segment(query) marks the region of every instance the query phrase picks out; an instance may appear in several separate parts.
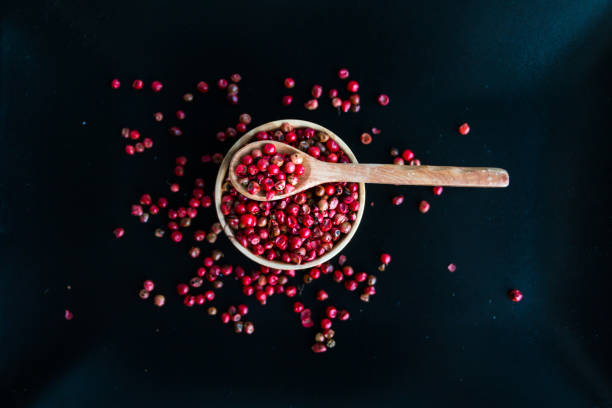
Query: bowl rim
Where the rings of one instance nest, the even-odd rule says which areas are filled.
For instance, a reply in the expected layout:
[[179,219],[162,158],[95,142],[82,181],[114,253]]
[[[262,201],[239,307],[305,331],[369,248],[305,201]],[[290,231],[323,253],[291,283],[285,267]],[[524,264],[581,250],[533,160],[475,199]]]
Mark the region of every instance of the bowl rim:
[[323,131],[336,141],[353,163],[358,163],[357,158],[349,147],[340,137],[330,130],[316,123],[298,119],[284,119],[267,122],[254,128],[240,137],[227,152],[219,168],[215,182],[214,195],[214,203],[217,216],[225,234],[232,244],[244,255],[255,263],[276,269],[287,270],[298,270],[316,267],[330,260],[346,247],[355,234],[359,226],[365,210],[365,183],[359,183],[359,199],[360,207],[357,213],[357,217],[352,226],[351,231],[346,235],[333,247],[331,251],[316,259],[299,265],[268,260],[251,252],[248,248],[242,246],[236,239],[233,232],[227,223],[220,207],[222,194],[221,189],[225,179],[231,158],[236,151],[246,144],[258,132],[276,129],[286,122],[297,128],[308,127],[312,128],[316,131]]

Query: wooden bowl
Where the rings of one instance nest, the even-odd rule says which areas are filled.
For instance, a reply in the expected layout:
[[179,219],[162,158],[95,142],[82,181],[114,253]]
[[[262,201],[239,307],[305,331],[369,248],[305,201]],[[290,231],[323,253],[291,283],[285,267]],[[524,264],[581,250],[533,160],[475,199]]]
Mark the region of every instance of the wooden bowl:
[[317,131],[322,131],[327,133],[330,137],[336,141],[352,162],[357,163],[357,159],[346,143],[339,137],[329,130],[315,123],[294,119],[286,119],[266,123],[251,130],[240,138],[235,143],[226,154],[219,170],[216,180],[214,194],[216,211],[220,222],[226,235],[233,244],[240,252],[253,261],[257,263],[271,268],[287,270],[292,269],[297,270],[311,268],[315,267],[331,259],[340,253],[349,242],[355,234],[360,223],[365,209],[365,184],[360,182],[359,191],[360,207],[358,211],[356,220],[353,222],[351,230],[335,244],[331,251],[316,259],[299,265],[275,261],[270,261],[263,257],[255,255],[247,248],[242,246],[235,238],[233,232],[227,223],[220,209],[222,193],[222,186],[227,176],[227,172],[231,158],[235,152],[252,140],[258,131],[267,131],[279,128],[281,124],[287,122],[297,128],[309,127]]

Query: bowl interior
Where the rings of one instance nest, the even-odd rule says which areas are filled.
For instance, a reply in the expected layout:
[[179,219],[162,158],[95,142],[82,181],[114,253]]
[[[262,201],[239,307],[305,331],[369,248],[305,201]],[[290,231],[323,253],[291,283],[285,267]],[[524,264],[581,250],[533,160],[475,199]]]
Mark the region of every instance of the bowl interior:
[[227,177],[227,173],[232,156],[242,147],[253,139],[257,132],[262,131],[267,131],[279,128],[283,123],[287,122],[296,128],[303,127],[308,127],[312,128],[316,131],[321,131],[325,132],[338,143],[341,148],[347,155],[353,163],[357,163],[357,159],[346,143],[334,133],[327,129],[315,123],[296,119],[287,119],[269,122],[252,129],[236,141],[226,154],[223,161],[220,166],[216,179],[214,192],[215,204],[215,208],[220,222],[226,235],[235,247],[243,254],[256,263],[272,268],[285,270],[292,269],[296,270],[303,269],[312,268],[333,258],[345,247],[355,234],[360,223],[365,209],[365,184],[361,182],[359,188],[360,206],[357,214],[357,218],[353,224],[351,231],[347,234],[335,244],[331,251],[312,261],[297,265],[282,262],[270,261],[254,254],[247,248],[242,246],[235,238],[232,230],[227,223],[224,216],[221,211],[221,207],[222,185]]

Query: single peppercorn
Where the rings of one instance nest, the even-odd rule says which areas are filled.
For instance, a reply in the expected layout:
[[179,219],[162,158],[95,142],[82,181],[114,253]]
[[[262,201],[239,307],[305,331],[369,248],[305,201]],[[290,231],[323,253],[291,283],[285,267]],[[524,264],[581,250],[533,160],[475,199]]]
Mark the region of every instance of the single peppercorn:
[[439,186],[435,186],[434,188],[433,186],[433,191],[434,195],[439,196],[441,195],[443,191],[443,187]]
[[470,131],[470,126],[467,124],[469,123],[464,123],[459,126],[458,130],[461,135],[467,135]]
[[153,92],[157,92],[156,93],[161,91],[163,87],[163,84],[159,81],[153,81],[151,84],[151,90],[152,88]]
[[124,228],[119,227],[115,229],[114,228],[113,233],[116,239],[123,237],[125,232]]
[[508,292],[508,296],[512,302],[519,302],[523,299],[523,295],[521,291],[517,289],[513,289]]
[[377,100],[378,104],[382,106],[386,106],[388,105],[390,100],[388,96],[384,94],[380,94],[377,98]]
[[244,323],[243,332],[249,335],[254,333],[255,327],[253,323],[248,321]]
[[345,68],[340,68],[338,72],[338,77],[341,79],[347,79],[349,76],[349,71]]
[[160,307],[164,306],[165,302],[165,296],[160,294],[156,295],[155,294],[153,301],[156,306]]
[[217,314],[217,308],[213,306],[212,306],[207,309],[208,316],[209,315],[213,316]]
[[397,195],[399,196],[394,196],[392,199],[392,204],[396,206],[398,206],[402,204],[404,200],[404,196],[402,195]]
[[113,89],[117,89],[119,88],[121,84],[119,80],[116,78],[111,81],[111,86]]
[[196,85],[196,89],[201,93],[207,93],[209,89],[209,87],[207,83],[203,81],[201,81]]
[[157,113],[154,113],[154,117],[155,121],[160,122],[163,120],[163,113],[159,112],[155,112]]
[[139,292],[139,297],[144,300],[148,299],[150,295],[150,291],[148,291],[145,289],[141,289]]
[[291,78],[287,78],[284,80],[284,84],[285,88],[286,88],[290,89],[295,87],[295,81]]
[[430,204],[427,201],[423,200],[419,203],[419,211],[424,214],[428,212],[430,208]]
[[364,132],[363,134],[362,132],[360,139],[362,144],[367,145],[371,143],[372,141],[372,136],[368,133]]

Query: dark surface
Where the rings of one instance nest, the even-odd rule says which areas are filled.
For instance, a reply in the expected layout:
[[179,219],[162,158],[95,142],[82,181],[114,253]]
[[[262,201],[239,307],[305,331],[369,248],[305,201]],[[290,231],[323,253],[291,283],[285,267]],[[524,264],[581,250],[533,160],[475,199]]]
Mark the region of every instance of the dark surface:
[[[611,405],[610,196],[612,6],[606,1],[447,2],[368,4],[361,2],[286,3],[256,2],[119,4],[49,1],[5,9],[1,19],[0,96],[1,179],[0,184],[0,347],[0,392],[5,406],[59,407],[188,406],[535,406],[602,407]],[[197,263],[184,255],[189,243],[174,245],[152,238],[154,224],[142,225],[129,216],[129,206],[142,193],[165,194],[175,154],[188,151],[191,158],[222,149],[213,137],[216,131],[234,123],[243,110],[252,114],[256,124],[283,117],[297,117],[318,122],[344,136],[362,162],[389,161],[388,147],[412,148],[423,162],[435,164],[490,165],[509,169],[512,184],[505,190],[446,189],[442,197],[433,197],[429,188],[368,186],[368,207],[357,236],[344,252],[356,268],[374,272],[381,251],[393,254],[392,268],[379,276],[378,293],[367,306],[333,286],[332,295],[348,304],[353,321],[337,326],[338,348],[322,356],[309,351],[314,331],[300,328],[286,297],[274,297],[264,309],[248,299],[257,333],[251,337],[237,336],[201,309],[187,310],[174,293],[174,284],[192,276]],[[182,106],[180,96],[202,78],[210,83],[237,70],[244,76],[239,107],[229,107],[215,91],[188,107],[188,132],[180,141],[170,140],[150,114]],[[342,86],[334,71],[345,65],[362,85],[363,112],[339,116],[327,105],[313,113],[300,107],[312,84]],[[131,159],[125,156],[119,130],[123,126],[137,127],[155,139],[155,150]],[[153,278],[168,298],[168,306],[158,310],[135,295],[144,278]],[[297,79],[296,104],[289,109],[280,107],[281,79],[289,75]],[[165,82],[162,94],[135,93],[128,86],[135,77]],[[384,130],[369,147],[358,143],[358,135],[373,125]],[[220,306],[243,301],[237,285],[219,293]],[[229,262],[247,264],[225,239],[218,240]],[[522,303],[512,304],[505,292],[515,286],[526,294]],[[391,105],[381,109],[372,100],[381,90],[391,95]],[[391,207],[390,197],[401,191],[407,198],[402,208]],[[433,204],[427,216],[415,211],[423,197]],[[468,136],[457,135],[456,126],[466,120],[473,128]],[[117,242],[110,232],[121,224],[128,232]],[[107,85],[114,76],[124,81],[117,93]],[[76,314],[70,323],[62,318],[66,307]],[[314,291],[309,287],[302,297],[312,305]],[[453,275],[445,269],[451,261],[458,265]],[[212,209],[201,224],[213,222]]]

